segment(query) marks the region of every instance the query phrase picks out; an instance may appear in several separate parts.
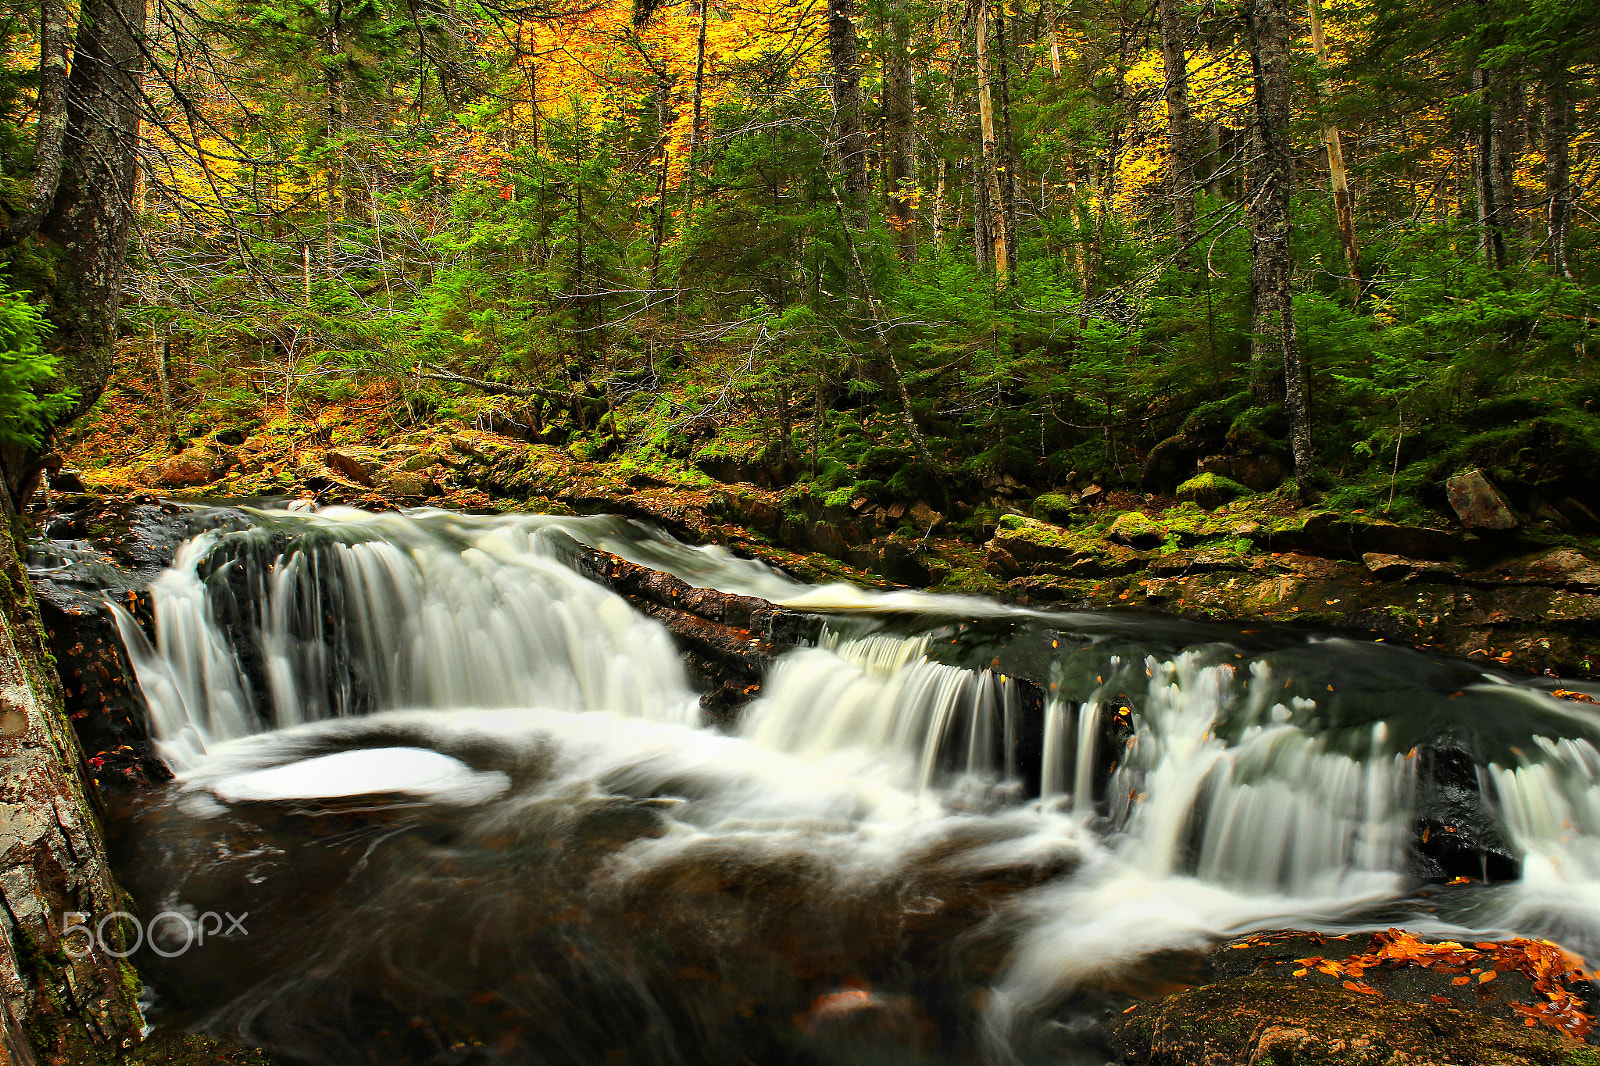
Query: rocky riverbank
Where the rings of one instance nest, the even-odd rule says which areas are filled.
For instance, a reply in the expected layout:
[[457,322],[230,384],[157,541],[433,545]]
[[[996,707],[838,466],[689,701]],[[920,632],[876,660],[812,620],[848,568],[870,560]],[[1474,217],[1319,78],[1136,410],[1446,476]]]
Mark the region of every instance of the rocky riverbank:
[[[221,431],[162,463],[67,474],[65,487],[178,496],[299,498],[379,509],[410,506],[618,514],[647,521],[691,542],[716,543],[781,567],[807,580],[909,585],[947,592],[979,592],[1022,603],[1158,611],[1187,617],[1336,628],[1419,645],[1520,673],[1591,678],[1600,666],[1600,545],[1559,516],[1517,516],[1480,474],[1452,480],[1451,499],[1458,509],[1430,526],[1402,524],[1371,514],[1299,505],[1285,490],[1257,493],[1210,474],[1179,487],[1179,498],[1071,487],[1026,500],[1018,486],[997,485],[981,500],[896,499],[880,488],[820,495],[745,463],[642,463],[626,456],[609,462],[580,462],[564,449],[474,428],[444,436],[416,433],[387,446],[296,449],[270,432]],[[43,504],[60,511],[63,496]]]

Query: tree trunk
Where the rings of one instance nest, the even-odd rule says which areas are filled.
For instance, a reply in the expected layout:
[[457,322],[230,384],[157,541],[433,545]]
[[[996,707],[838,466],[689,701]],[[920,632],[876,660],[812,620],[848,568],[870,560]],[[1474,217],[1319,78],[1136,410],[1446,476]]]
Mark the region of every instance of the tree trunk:
[[[1358,296],[1361,288],[1361,278],[1357,237],[1353,219],[1353,206],[1342,149],[1341,131],[1335,126],[1330,124],[1323,127],[1333,200],[1341,241],[1349,270]],[[1328,68],[1328,55],[1322,23],[1321,0],[1309,0],[1308,9],[1313,46],[1320,73]]]
[[[61,690],[48,660],[34,602],[10,532],[13,513],[0,493],[0,745],[0,941],[0,1061],[21,1066],[50,1062],[95,1063],[139,1041],[142,1021],[135,999],[131,966],[108,952],[125,950],[126,919],[113,916],[130,909],[112,877],[89,795],[81,753],[62,704]],[[75,924],[104,930],[103,936],[65,931]]]
[[997,284],[1004,286],[1010,275],[1008,256],[1010,240],[1007,230],[998,170],[999,163],[988,52],[989,21],[988,16],[988,0],[977,0],[975,24],[975,53],[978,82],[978,94],[982,159],[980,168],[985,202],[985,234],[993,256]]
[[1178,250],[1174,259],[1180,270],[1188,270],[1189,250],[1197,238],[1195,207],[1195,175],[1193,125],[1189,102],[1187,55],[1190,41],[1179,0],[1158,0],[1157,9],[1164,71],[1165,99],[1168,120],[1169,186]]
[[1475,178],[1478,218],[1480,226],[1480,247],[1490,268],[1498,270],[1506,267],[1506,250],[1502,217],[1497,200],[1500,183],[1494,175],[1497,169],[1498,141],[1494,133],[1494,108],[1491,100],[1490,74],[1481,67],[1472,71],[1472,87],[1479,97],[1480,117],[1477,132]]
[[43,254],[48,258],[51,278],[45,310],[53,326],[52,345],[61,359],[62,385],[76,389],[76,398],[42,437],[39,447],[21,451],[9,448],[3,458],[5,486],[17,507],[24,507],[39,456],[47,452],[53,429],[81,416],[97,401],[112,373],[123,272],[137,182],[145,0],[83,0],[67,84],[65,125],[60,173],[49,208],[37,228]]
[[1567,231],[1570,212],[1571,180],[1570,137],[1570,105],[1567,69],[1561,66],[1552,72],[1546,90],[1543,138],[1545,149],[1545,189],[1547,200],[1548,258],[1552,271],[1561,276],[1571,277],[1567,251]]
[[1274,375],[1281,367],[1284,405],[1290,422],[1290,441],[1297,481],[1310,474],[1311,454],[1307,400],[1297,340],[1292,295],[1292,260],[1289,243],[1289,212],[1293,181],[1291,131],[1291,96],[1293,85],[1291,62],[1292,33],[1287,0],[1243,0],[1249,39],[1254,101],[1252,127],[1256,161],[1250,211],[1252,240],[1252,384],[1259,403],[1272,399]]
[[704,81],[706,58],[706,41],[708,14],[710,0],[699,0],[698,29],[692,103],[692,119],[689,150],[685,176],[686,208],[692,207],[694,200],[694,186],[701,146],[701,133],[703,118]]
[[910,20],[902,1],[891,13],[890,37],[885,62],[885,129],[888,163],[888,221],[895,231],[898,255],[904,262],[916,259],[917,237],[915,222],[916,184],[914,110],[914,87],[910,55]]
[[1059,80],[1061,72],[1061,57],[1056,20],[1056,14],[1052,0],[1042,0],[1041,15],[1045,22],[1050,50],[1052,80]]
[[996,56],[998,61],[999,123],[1001,171],[999,179],[1006,246],[1006,279],[1008,283],[1014,281],[1019,260],[1016,204],[1018,193],[1018,169],[1012,131],[1012,111],[1010,102],[1009,51],[1006,32],[1005,5],[1003,0],[995,6]]
[[854,24],[855,8],[854,0],[828,0],[827,6],[829,63],[830,67],[829,87],[833,111],[833,141],[840,179],[840,194],[845,204],[847,214],[854,223],[862,221],[866,188],[866,145],[861,123],[859,48]]
[[63,0],[42,0],[40,11],[41,26],[38,110],[32,165],[32,189],[0,238],[0,246],[10,246],[30,236],[37,230],[55,195],[62,171],[68,120],[68,91],[72,45],[71,15]]

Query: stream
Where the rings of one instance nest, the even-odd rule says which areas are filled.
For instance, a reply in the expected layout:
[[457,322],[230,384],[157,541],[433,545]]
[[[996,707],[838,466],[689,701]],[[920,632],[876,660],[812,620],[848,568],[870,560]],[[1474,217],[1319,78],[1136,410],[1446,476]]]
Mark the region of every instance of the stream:
[[[198,533],[153,585],[149,628],[115,606],[160,753],[178,778],[118,815],[119,874],[150,915],[248,914],[243,930],[196,943],[178,917],[157,924],[135,961],[153,982],[150,1017],[261,1043],[283,1062],[308,1064],[1105,1063],[1095,1026],[1132,1000],[1189,981],[1197,958],[1222,938],[1263,929],[1344,931],[1393,926],[1446,936],[1540,936],[1600,956],[1600,713],[1548,694],[1553,685],[1346,634],[1208,625],[1134,613],[1042,612],[971,597],[801,584],[766,566],[617,519],[328,509],[312,514],[251,510],[248,527]],[[710,727],[669,632],[572,566],[574,541],[724,592],[757,597],[824,619],[816,643],[784,651],[733,724]]]

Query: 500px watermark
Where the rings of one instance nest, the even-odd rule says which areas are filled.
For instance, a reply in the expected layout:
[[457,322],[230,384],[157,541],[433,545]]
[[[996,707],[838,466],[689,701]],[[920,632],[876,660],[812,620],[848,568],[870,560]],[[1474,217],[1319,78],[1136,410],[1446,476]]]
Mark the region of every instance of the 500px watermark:
[[[67,911],[62,916],[62,936],[68,957],[80,959],[97,950],[117,958],[125,958],[137,951],[148,941],[150,950],[165,958],[174,958],[187,952],[191,947],[203,945],[208,936],[217,937],[248,936],[244,923],[248,912],[235,916],[228,912],[219,913],[207,911],[194,918],[176,911],[164,911],[154,916],[146,926],[136,915],[121,911],[108,913],[91,925],[89,912]],[[131,926],[133,936],[125,948],[117,949],[107,935]]]

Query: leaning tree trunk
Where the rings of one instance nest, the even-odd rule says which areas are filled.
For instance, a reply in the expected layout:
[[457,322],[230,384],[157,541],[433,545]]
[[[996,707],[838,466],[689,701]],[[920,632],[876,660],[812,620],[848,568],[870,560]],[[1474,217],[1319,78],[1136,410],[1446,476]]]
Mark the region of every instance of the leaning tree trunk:
[[[145,0],[83,0],[67,87],[66,121],[60,173],[51,205],[38,226],[54,276],[47,295],[47,313],[54,327],[53,344],[62,361],[62,384],[76,390],[76,400],[57,420],[57,427],[78,418],[96,402],[111,376],[126,250],[131,230],[138,170]],[[36,452],[7,454],[3,457],[8,494],[21,505],[43,447]]]
[[1311,455],[1307,401],[1293,311],[1289,216],[1293,179],[1291,132],[1291,48],[1293,37],[1287,0],[1244,0],[1244,15],[1249,34],[1254,98],[1252,129],[1256,166],[1251,169],[1257,186],[1251,198],[1252,266],[1252,385],[1259,401],[1270,399],[1275,391],[1273,378],[1281,367],[1284,405],[1289,418],[1291,443],[1296,479],[1303,479],[1310,473]]
[[[135,999],[136,982],[130,965],[109,952],[125,950],[122,911],[129,910],[109,871],[100,832],[90,805],[81,755],[45,647],[28,583],[10,534],[12,514],[5,498],[0,501],[0,664],[0,928],[0,1062],[24,1066],[35,1063],[98,1063],[139,1040],[142,1020]],[[84,926],[102,933],[66,932],[71,926]]]
[[1180,269],[1187,269],[1189,250],[1196,240],[1195,183],[1193,124],[1189,100],[1187,61],[1189,36],[1178,0],[1156,0],[1164,75],[1164,91],[1168,122],[1169,188],[1177,241],[1175,261]]

